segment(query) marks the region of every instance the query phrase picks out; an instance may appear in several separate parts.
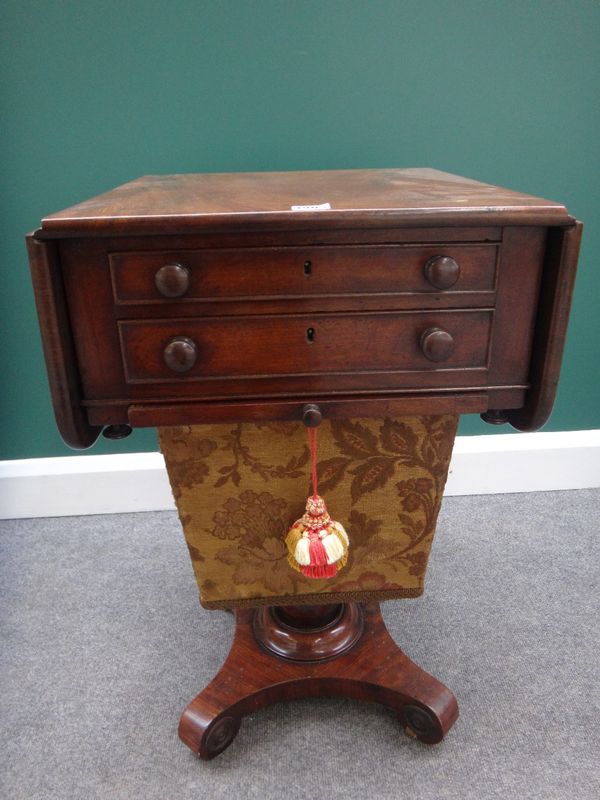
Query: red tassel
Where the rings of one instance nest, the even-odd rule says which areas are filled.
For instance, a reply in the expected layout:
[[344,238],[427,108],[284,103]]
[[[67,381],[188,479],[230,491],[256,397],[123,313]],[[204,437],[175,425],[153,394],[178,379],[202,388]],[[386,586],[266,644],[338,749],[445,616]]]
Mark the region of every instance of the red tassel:
[[307,577],[316,579],[325,578],[330,578],[335,576],[337,572],[337,566],[334,562],[333,564],[317,565],[301,566],[301,573]]
[[321,541],[318,536],[312,537],[311,535],[309,549],[310,559],[310,566],[322,566],[327,564],[327,554]]

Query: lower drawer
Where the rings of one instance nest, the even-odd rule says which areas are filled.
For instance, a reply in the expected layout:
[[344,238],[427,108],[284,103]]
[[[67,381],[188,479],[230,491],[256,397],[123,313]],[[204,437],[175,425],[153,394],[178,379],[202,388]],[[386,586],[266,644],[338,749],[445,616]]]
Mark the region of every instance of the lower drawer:
[[446,370],[487,367],[493,310],[292,315],[124,321],[119,323],[122,353],[127,383],[161,382],[184,382],[217,379],[353,373]]

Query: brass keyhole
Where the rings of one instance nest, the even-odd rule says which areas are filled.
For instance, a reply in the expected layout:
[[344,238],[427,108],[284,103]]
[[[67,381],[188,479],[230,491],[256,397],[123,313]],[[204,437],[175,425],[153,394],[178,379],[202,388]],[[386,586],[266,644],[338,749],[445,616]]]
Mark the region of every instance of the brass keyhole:
[[315,339],[315,329],[311,327],[309,327],[306,331],[306,338],[308,343],[313,343]]
[[312,273],[312,262],[308,260],[304,262],[304,268],[303,266],[305,276],[310,276]]

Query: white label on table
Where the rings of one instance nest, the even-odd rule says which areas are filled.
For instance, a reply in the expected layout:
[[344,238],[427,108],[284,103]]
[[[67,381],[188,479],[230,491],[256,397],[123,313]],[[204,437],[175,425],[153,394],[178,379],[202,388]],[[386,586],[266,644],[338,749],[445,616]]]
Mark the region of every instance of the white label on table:
[[323,204],[301,205],[295,205],[291,206],[291,211],[314,211],[331,210],[331,206],[330,203],[321,203]]

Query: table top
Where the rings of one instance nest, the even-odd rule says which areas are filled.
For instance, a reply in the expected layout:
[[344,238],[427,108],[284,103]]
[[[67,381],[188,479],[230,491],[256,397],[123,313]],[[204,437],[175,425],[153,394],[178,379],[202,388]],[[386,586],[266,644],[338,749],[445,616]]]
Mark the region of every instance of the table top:
[[184,174],[145,176],[43,219],[39,237],[95,235],[133,235],[151,233],[187,233],[208,228],[234,228],[262,227],[293,229],[324,227],[358,228],[445,225],[570,225],[574,222],[562,204],[428,168],[289,172]]

